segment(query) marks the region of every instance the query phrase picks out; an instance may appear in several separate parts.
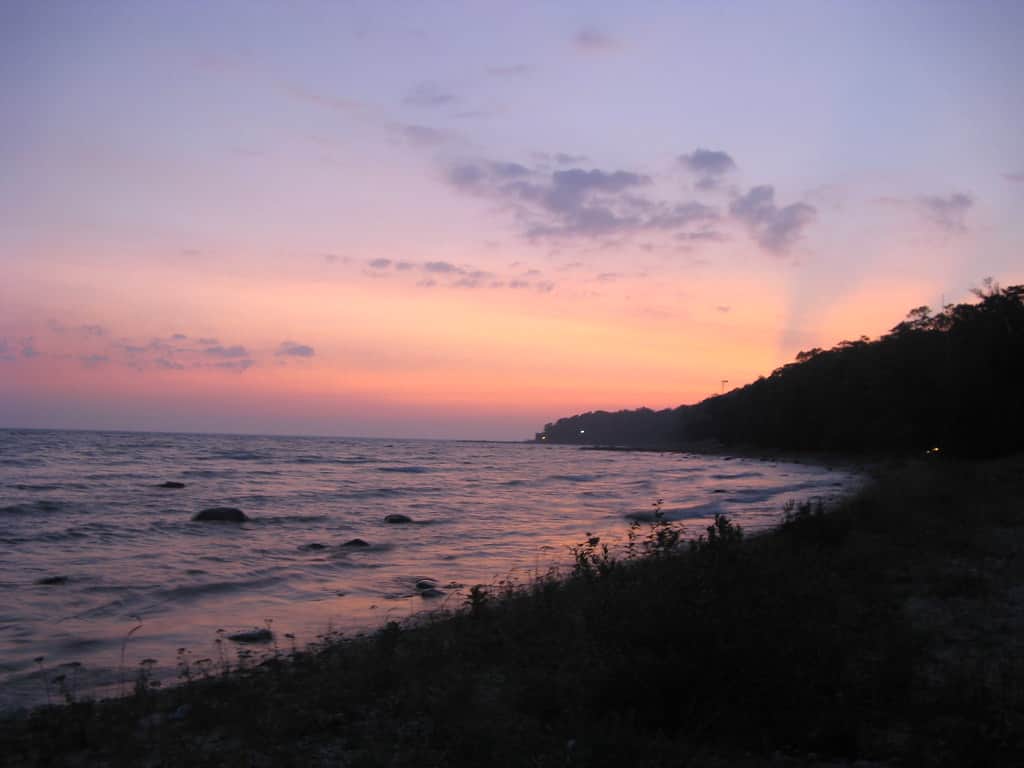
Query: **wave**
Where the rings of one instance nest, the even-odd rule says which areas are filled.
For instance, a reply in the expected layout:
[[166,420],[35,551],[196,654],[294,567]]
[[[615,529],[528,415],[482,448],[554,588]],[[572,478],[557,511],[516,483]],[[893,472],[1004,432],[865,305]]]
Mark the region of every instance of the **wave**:
[[22,515],[42,513],[54,513],[64,511],[70,509],[73,505],[69,502],[65,502],[54,500],[39,500],[32,502],[9,505],[0,508],[0,515]]
[[380,467],[374,469],[379,472],[398,473],[420,474],[431,471],[429,468],[412,464],[411,466],[402,466]]
[[0,466],[23,467],[34,467],[45,466],[46,462],[42,459],[30,458],[0,458]]
[[546,480],[550,480],[559,481],[579,483],[582,482],[590,482],[598,479],[600,476],[593,474],[555,474],[547,477]]
[[338,498],[354,500],[360,500],[384,498],[392,498],[404,495],[408,492],[402,489],[394,488],[377,488],[339,493],[336,497]]
[[275,576],[265,576],[257,578],[228,581],[218,581],[184,585],[165,588],[156,591],[151,597],[160,599],[160,603],[168,601],[190,601],[209,595],[237,592],[279,584],[281,579]]
[[208,460],[224,459],[240,461],[269,461],[273,460],[273,456],[263,453],[252,451],[234,450],[228,451],[214,451],[211,455],[204,457]]
[[313,523],[322,522],[330,520],[330,516],[325,514],[269,515],[261,515],[254,513],[247,522],[258,524],[275,525],[294,523]]

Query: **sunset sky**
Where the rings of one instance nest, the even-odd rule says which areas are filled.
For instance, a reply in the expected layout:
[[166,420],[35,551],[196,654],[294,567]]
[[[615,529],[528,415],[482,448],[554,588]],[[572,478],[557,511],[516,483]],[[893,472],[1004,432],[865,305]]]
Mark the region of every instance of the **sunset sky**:
[[1024,2],[522,2],[98,2],[2,3],[0,14],[0,426],[515,439],[532,436],[547,421],[585,410],[676,406],[754,380],[808,348],[887,331],[913,306],[963,300],[988,275],[1005,285],[1024,282]]

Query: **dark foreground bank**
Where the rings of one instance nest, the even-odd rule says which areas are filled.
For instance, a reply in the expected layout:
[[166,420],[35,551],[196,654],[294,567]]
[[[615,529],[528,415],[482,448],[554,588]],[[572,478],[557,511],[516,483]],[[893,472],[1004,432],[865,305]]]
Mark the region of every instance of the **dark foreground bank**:
[[[392,624],[363,640],[326,639],[320,648],[294,654],[281,642],[280,660],[162,691],[150,688],[142,674],[132,696],[104,703],[79,702],[0,722],[0,760],[13,765],[469,765],[727,765],[792,764],[1009,765],[1024,749],[1024,457],[981,463],[924,462],[888,468],[866,491],[824,514],[810,503],[795,506],[778,532],[749,540],[722,518],[694,545],[684,545],[668,523],[637,530],[632,553],[609,558],[598,541],[582,541],[572,577],[475,590],[462,612],[410,628]],[[186,662],[181,675],[195,679],[197,670]]]

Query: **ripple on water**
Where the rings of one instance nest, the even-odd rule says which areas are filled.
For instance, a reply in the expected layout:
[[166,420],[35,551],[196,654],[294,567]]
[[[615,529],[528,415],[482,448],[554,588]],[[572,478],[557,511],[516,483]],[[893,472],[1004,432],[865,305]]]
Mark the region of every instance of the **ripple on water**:
[[[10,626],[22,628],[17,652],[5,633],[0,642],[0,708],[45,696],[38,679],[14,695],[4,663],[45,654],[48,667],[78,659],[92,669],[120,666],[120,642],[138,614],[147,622],[129,646],[126,664],[132,669],[143,657],[173,658],[177,647],[200,648],[213,642],[211,626],[248,626],[274,615],[276,631],[295,633],[300,644],[313,639],[330,621],[347,632],[377,626],[368,606],[407,589],[395,579],[429,574],[444,583],[491,583],[521,568],[540,568],[567,560],[566,542],[578,542],[588,529],[611,543],[628,531],[623,515],[632,509],[650,511],[649,502],[663,496],[670,518],[687,519],[687,535],[703,533],[704,520],[723,507],[741,525],[758,524],[781,499],[836,491],[831,484],[845,475],[784,464],[775,469],[738,460],[726,466],[718,459],[672,455],[582,452],[572,448],[440,442],[186,436],[148,437],[108,433],[18,433],[0,431],[0,595],[0,635]],[[196,510],[230,502],[251,514],[250,523],[214,526],[190,522]],[[81,637],[113,638],[113,642],[69,653],[59,644],[72,632]],[[151,486],[171,478],[187,482],[186,490],[168,495]],[[64,586],[33,586],[28,583],[45,576],[69,576]],[[387,514],[407,514],[419,524],[394,526],[383,522]],[[325,595],[345,590],[351,597],[325,605]],[[345,548],[344,543],[358,536],[370,546]],[[301,548],[311,542],[324,544],[323,551]]]

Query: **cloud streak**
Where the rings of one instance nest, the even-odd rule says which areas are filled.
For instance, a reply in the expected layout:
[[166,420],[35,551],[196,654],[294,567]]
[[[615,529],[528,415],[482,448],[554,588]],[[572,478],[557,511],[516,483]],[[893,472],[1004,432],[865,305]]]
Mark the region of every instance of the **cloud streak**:
[[275,353],[275,356],[310,358],[315,356],[315,351],[312,346],[301,344],[290,340],[286,340],[281,343]]
[[421,82],[411,89],[402,101],[407,105],[423,108],[435,108],[449,105],[456,100],[454,94],[442,88],[438,84],[431,82]]
[[588,25],[579,30],[573,38],[574,45],[578,50],[591,53],[598,53],[613,50],[618,47],[617,42],[602,30],[592,25]]
[[973,198],[969,195],[961,193],[955,193],[945,197],[939,196],[923,196],[917,199],[917,203],[920,209],[929,220],[943,230],[950,233],[963,232],[967,230],[966,219],[967,214],[974,202]]

